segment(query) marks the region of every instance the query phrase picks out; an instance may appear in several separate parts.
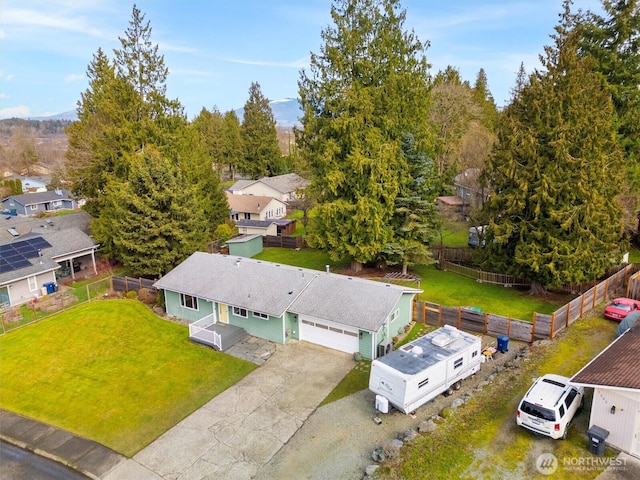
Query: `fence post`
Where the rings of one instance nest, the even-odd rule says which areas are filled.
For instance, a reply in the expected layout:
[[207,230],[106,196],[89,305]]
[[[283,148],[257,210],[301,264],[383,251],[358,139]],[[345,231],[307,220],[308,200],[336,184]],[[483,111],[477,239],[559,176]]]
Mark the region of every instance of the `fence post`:
[[536,319],[537,313],[535,312],[534,311],[533,315],[531,331],[531,342],[529,343],[533,343],[535,336],[535,331]]
[[485,313],[484,316],[484,325],[483,334],[486,335],[487,335],[488,329],[488,313]]
[[549,338],[552,339],[553,339],[555,332],[555,324],[556,314],[554,311],[551,315],[550,333]]
[[438,321],[438,326],[442,326],[442,306],[443,305],[439,304]]
[[507,336],[510,337],[510,328],[511,318],[509,317],[507,317]]
[[460,329],[461,321],[461,307],[458,307],[458,315],[457,328]]
[[569,324],[570,324],[569,319],[570,321],[571,303],[568,303],[567,306],[566,319],[565,324],[565,328],[568,328]]

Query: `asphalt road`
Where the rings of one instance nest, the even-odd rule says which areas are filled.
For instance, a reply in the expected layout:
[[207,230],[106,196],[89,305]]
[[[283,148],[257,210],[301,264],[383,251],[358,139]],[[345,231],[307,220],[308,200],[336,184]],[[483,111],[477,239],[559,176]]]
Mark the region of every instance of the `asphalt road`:
[[87,480],[87,478],[74,470],[56,462],[27,451],[21,449],[13,445],[0,441],[0,479],[5,480]]

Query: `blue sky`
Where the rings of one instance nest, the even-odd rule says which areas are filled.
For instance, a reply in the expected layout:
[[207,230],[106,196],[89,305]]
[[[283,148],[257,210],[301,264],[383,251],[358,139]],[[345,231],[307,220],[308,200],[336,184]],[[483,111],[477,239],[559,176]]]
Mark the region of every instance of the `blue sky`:
[[[153,42],[158,44],[170,73],[167,83],[168,97],[180,99],[190,120],[204,107],[210,109],[216,106],[221,112],[242,107],[247,99],[251,82],[258,81],[264,95],[271,100],[296,97],[300,69],[308,68],[310,52],[320,52],[321,30],[331,23],[330,12],[331,0],[137,0],[137,6],[151,23]],[[129,24],[133,2],[116,0],[0,0],[0,118],[47,116],[73,110],[87,86],[86,71],[94,53],[101,47],[110,58]],[[434,74],[450,65],[458,68],[463,79],[473,83],[480,68],[485,68],[490,89],[498,105],[504,105],[509,98],[520,63],[529,71],[539,66],[538,57],[548,45],[563,6],[559,0],[405,0],[400,3],[408,11],[404,29],[414,30],[420,40],[431,43],[425,54]],[[573,9],[600,11],[599,0],[575,0]]]

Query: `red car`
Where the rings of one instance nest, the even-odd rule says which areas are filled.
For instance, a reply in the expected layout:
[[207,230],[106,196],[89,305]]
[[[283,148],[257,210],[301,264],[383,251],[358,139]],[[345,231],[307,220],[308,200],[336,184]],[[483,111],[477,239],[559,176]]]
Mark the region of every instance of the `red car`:
[[615,298],[610,304],[605,307],[604,313],[604,317],[611,320],[620,321],[624,319],[630,312],[640,309],[640,300],[636,300],[627,298]]

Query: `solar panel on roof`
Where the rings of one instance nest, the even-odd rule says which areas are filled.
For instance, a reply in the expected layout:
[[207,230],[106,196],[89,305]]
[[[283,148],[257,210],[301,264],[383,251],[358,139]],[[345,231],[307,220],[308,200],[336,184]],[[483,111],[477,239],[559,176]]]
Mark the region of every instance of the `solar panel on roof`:
[[35,258],[39,256],[42,249],[52,247],[49,243],[41,237],[33,238],[5,245],[0,246],[0,272],[4,273],[19,269],[31,265],[30,258]]

